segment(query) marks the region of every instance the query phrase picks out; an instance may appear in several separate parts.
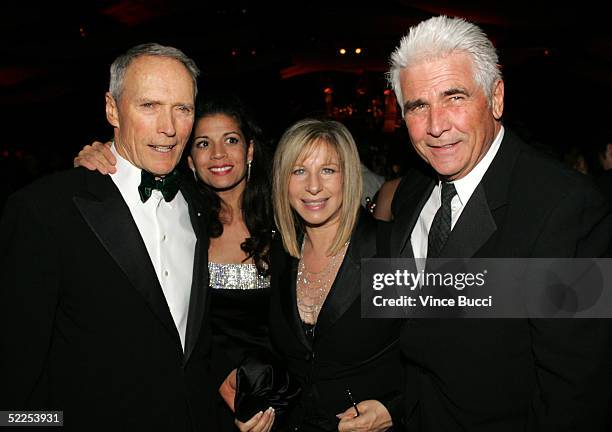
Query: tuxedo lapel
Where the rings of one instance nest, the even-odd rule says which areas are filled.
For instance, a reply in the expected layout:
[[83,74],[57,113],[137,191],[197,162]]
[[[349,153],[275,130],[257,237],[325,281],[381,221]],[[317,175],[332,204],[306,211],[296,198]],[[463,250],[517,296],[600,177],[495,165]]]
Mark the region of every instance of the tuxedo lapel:
[[281,275],[280,282],[280,289],[282,290],[283,308],[286,318],[290,325],[294,333],[298,339],[307,349],[311,348],[310,343],[306,337],[299,314],[297,307],[296,285],[298,260],[295,258],[288,256],[288,257]]
[[399,197],[402,201],[398,207],[400,209],[393,222],[392,234],[390,239],[391,251],[392,256],[397,256],[406,258],[410,258],[414,257],[410,237],[421,211],[428,199],[435,185],[434,178],[416,172],[412,179],[408,179],[407,191],[404,196]]
[[95,173],[87,173],[87,184],[90,195],[77,196],[73,197],[73,201],[87,223],[96,236],[124,273],[133,286],[144,298],[153,312],[159,319],[175,340],[178,348],[181,347],[180,338],[164,296],[153,266],[139,231],[125,202],[110,177]]
[[440,253],[440,257],[447,258],[467,258],[471,257],[482,247],[497,228],[489,207],[483,186],[479,184],[470,198],[467,204],[450,234],[446,244]]
[[317,320],[316,333],[318,338],[324,337],[326,332],[346,311],[358,297],[360,292],[360,268],[348,255],[348,250],[347,255],[341,265],[329,293],[322,306],[321,311]]
[[370,258],[376,254],[375,224],[367,225],[367,215],[361,214],[359,225],[352,237],[344,259],[321,310],[317,323],[317,337],[324,337],[328,329],[341,318],[344,314],[359,297],[361,292],[361,258]]
[[203,210],[200,206],[201,202],[197,196],[197,192],[185,186],[181,186],[181,191],[188,204],[190,217],[193,229],[197,239],[195,250],[193,274],[185,339],[185,349],[184,364],[188,361],[190,356],[194,349],[198,339],[204,317],[207,293],[209,284],[208,261],[208,251],[209,241],[205,225],[202,220],[203,218]]
[[514,171],[521,149],[518,138],[509,130],[505,129],[503,139],[497,154],[490,165],[481,182],[485,192],[489,208],[492,213],[499,208],[507,204],[509,200],[510,188]]
[[497,229],[497,225],[494,216],[496,211],[506,205],[508,201],[509,189],[513,172],[520,150],[518,141],[511,131],[505,129],[503,139],[497,154],[491,163],[481,182],[474,191],[449,236],[447,243],[441,252],[441,257],[449,258],[466,257],[473,257],[485,244]]

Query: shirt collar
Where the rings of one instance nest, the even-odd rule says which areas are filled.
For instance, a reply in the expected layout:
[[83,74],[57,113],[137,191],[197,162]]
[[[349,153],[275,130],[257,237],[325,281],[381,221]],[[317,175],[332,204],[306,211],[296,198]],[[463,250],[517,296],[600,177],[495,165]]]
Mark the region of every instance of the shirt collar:
[[[478,185],[481,181],[493,160],[499,149],[504,135],[503,125],[484,156],[470,172],[464,177],[458,180],[452,182],[455,186],[457,194],[462,206],[465,206]],[[440,187],[440,182],[438,184]]]
[[112,179],[119,189],[128,206],[136,205],[141,202],[138,190],[141,180],[141,169],[134,166],[126,159],[121,156],[117,151],[115,144],[113,143],[111,147],[111,152],[115,155],[117,162],[116,167],[117,169],[115,173],[110,175]]

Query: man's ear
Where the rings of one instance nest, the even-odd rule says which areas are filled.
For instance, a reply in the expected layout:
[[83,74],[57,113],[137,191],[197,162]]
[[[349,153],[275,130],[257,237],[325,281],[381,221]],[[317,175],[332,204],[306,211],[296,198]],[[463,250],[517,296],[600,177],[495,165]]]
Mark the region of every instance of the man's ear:
[[109,123],[115,128],[119,128],[119,120],[117,104],[114,98],[110,92],[107,92],[105,95],[106,107],[105,105],[106,112],[106,116]]
[[499,79],[494,86],[492,97],[492,111],[493,115],[496,120],[500,120],[502,116],[504,108],[504,84],[503,80]]

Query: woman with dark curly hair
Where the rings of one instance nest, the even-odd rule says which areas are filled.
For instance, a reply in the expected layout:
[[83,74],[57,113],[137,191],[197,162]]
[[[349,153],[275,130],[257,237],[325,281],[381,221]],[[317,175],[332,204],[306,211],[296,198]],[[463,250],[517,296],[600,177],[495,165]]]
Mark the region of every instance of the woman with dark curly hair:
[[267,321],[269,248],[272,237],[273,217],[270,200],[269,162],[261,129],[252,119],[242,103],[236,98],[208,99],[198,107],[188,164],[208,204],[207,224],[210,241],[208,260],[212,301],[213,331],[220,346],[236,362],[240,361],[246,350],[267,344]]

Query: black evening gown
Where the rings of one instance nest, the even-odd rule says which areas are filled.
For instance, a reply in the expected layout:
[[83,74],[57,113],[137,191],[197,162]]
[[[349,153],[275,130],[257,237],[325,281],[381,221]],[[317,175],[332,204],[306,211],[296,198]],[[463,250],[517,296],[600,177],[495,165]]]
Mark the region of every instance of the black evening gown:
[[[223,264],[209,263],[210,280],[211,322],[214,342],[213,349],[222,351],[231,363],[226,368],[228,372],[237,367],[247,353],[263,348],[270,349],[270,344],[268,332],[268,317],[270,292],[269,279],[256,275],[256,270],[254,264]],[[234,416],[223,400],[218,396],[218,426],[216,430],[234,432],[238,430],[234,424]]]

